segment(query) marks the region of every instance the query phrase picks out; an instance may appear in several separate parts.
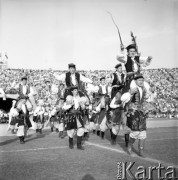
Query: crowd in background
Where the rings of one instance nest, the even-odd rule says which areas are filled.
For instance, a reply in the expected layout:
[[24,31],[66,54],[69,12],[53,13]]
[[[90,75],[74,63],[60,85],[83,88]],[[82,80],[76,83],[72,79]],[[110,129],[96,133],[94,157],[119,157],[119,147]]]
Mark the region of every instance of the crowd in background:
[[[57,91],[59,86],[61,82],[57,81],[53,76],[54,72],[61,74],[68,71],[39,70],[35,70],[15,69],[9,69],[5,70],[0,70],[0,88],[2,88],[6,94],[11,93],[15,94],[22,77],[25,74],[28,78],[28,82],[35,92],[36,100],[40,99],[44,100],[46,106],[50,106],[56,99],[56,97],[51,95],[56,91]],[[177,116],[178,112],[178,68],[174,68],[172,69],[157,69],[143,70],[142,72],[146,81],[149,83],[152,88],[153,93],[155,96],[156,112],[155,117],[170,117]],[[106,78],[106,83],[111,86],[110,82],[113,71],[98,70],[96,71],[78,71],[83,75],[91,79],[95,77],[98,78],[98,84],[100,83],[99,78],[105,76]]]

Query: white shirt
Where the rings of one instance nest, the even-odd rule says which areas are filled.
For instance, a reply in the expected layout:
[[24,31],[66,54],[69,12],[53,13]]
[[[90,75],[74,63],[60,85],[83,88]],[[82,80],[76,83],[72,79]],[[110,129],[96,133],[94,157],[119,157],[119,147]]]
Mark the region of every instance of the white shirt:
[[[66,77],[66,73],[60,75],[54,74],[54,75],[56,79],[61,81],[65,82]],[[80,80],[85,83],[92,83],[92,81],[88,78],[87,78],[80,74]],[[72,83],[74,86],[77,85],[75,74],[76,73],[72,74],[71,75],[71,79]]]
[[23,91],[24,96],[27,92],[27,85],[22,85]]
[[114,109],[119,107],[120,105],[114,103],[116,102],[116,98],[114,97],[111,102],[110,105],[110,107]]
[[102,93],[105,94],[107,93],[106,89],[106,85],[100,85],[102,89]]
[[[127,54],[123,51],[122,50],[118,56],[117,55],[117,60],[122,63],[126,64],[127,62]],[[148,56],[146,57],[140,56],[139,59],[141,65],[142,63],[145,68],[147,66],[151,63],[146,60],[148,60]],[[135,59],[134,62],[134,71],[135,73],[138,68],[137,64],[135,63]]]
[[88,84],[86,89],[88,93],[93,92],[93,93],[97,93],[99,90],[99,86],[98,85]]
[[140,94],[140,101],[142,99],[143,93],[143,89],[141,87],[137,86],[138,89]]

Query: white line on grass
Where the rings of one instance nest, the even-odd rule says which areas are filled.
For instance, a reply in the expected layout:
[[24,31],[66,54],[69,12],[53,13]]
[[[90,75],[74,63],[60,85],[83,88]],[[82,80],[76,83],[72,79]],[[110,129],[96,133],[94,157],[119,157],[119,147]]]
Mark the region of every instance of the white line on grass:
[[[164,162],[156,159],[154,159],[147,157],[143,158],[138,156],[133,156],[133,158],[137,158],[143,161],[148,161],[154,163],[159,163],[163,164],[167,166],[171,166],[170,165],[176,168],[178,168],[178,165],[173,164]],[[86,142],[86,144],[94,146],[99,148],[106,149],[106,150],[113,151],[118,153],[122,153],[122,154],[130,156],[129,154],[128,154],[124,151],[117,149],[105,146],[102,145],[89,142]]]
[[69,147],[67,146],[58,146],[56,147],[40,148],[30,149],[26,149],[17,150],[7,151],[0,151],[0,153],[5,153],[16,152],[20,152],[33,151],[45,150],[56,149],[63,149]]

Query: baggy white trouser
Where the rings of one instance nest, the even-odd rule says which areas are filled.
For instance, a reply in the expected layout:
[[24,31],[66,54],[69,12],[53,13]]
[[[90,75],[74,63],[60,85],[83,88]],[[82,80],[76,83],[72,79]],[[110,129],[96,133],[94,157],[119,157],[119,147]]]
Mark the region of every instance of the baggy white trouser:
[[107,128],[107,123],[106,125],[107,121],[106,115],[105,115],[101,123],[100,122],[100,126],[98,123],[97,129],[103,132],[105,132],[105,131]]
[[25,136],[25,127],[26,126],[22,125],[18,127],[17,131],[17,135],[18,137],[23,136]]
[[78,134],[76,135],[80,137],[84,135],[85,130],[82,126],[78,119],[77,120],[77,129],[75,129],[67,130],[67,135],[71,138],[73,138],[75,134]]
[[64,123],[59,123],[58,128],[59,131],[64,131]]

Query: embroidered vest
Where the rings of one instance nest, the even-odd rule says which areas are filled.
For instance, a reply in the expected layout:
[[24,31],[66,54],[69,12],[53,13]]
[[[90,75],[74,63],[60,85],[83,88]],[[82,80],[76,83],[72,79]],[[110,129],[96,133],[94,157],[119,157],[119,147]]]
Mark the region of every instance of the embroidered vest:
[[[68,88],[75,85],[72,84],[71,75],[71,74],[72,73],[68,72],[66,74],[66,78],[65,82],[66,80],[66,85]],[[78,87],[80,79],[80,74],[77,72],[75,73],[75,77],[77,85]]]
[[124,83],[124,76],[125,76],[122,72],[121,77],[121,83],[119,80],[117,73],[113,73],[114,77],[114,79],[112,83],[112,86],[117,85],[123,85]]
[[[132,57],[127,56],[127,63],[125,64],[126,72],[134,72],[134,66],[133,68],[134,64],[131,58]],[[138,63],[138,72],[140,69],[139,60],[139,56],[135,56],[134,60]]]

